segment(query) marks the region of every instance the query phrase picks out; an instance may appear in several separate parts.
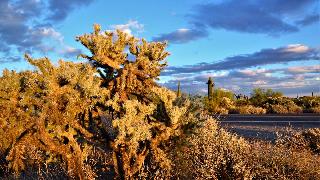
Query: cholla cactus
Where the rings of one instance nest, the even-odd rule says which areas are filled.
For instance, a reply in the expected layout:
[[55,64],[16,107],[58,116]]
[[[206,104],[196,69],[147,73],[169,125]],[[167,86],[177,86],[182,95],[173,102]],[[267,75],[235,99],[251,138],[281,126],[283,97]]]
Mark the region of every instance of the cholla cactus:
[[[101,69],[100,74],[103,78],[105,87],[111,90],[112,96],[116,93],[119,94],[120,100],[124,101],[133,96],[142,100],[146,100],[144,95],[149,92],[152,87],[156,86],[155,80],[157,80],[161,71],[166,65],[165,58],[170,54],[165,51],[166,43],[154,42],[148,43],[145,39],[139,40],[123,32],[119,31],[115,33],[106,31],[107,32],[101,32],[99,25],[94,25],[94,32],[90,34],[86,34],[78,37],[77,40],[81,42],[84,46],[90,50],[92,56],[82,54],[80,56],[85,58],[92,62],[94,66]],[[130,61],[129,57],[132,57]]]
[[[187,119],[192,119],[193,115],[187,111],[190,103],[186,102],[181,106],[177,106],[173,103],[176,98],[176,93],[164,88],[155,87],[151,89],[148,99],[152,99],[152,103],[147,104],[134,100],[126,100],[122,107],[123,116],[114,120],[113,125],[117,132],[117,135],[115,139],[112,143],[112,147],[114,151],[114,163],[116,167],[116,170],[120,177],[127,178],[134,178],[138,172],[142,170],[144,163],[151,163],[146,161],[147,157],[151,158],[155,162],[154,166],[158,166],[168,172],[170,171],[171,163],[165,149],[161,148],[161,145],[170,139],[181,134],[183,125],[188,124]],[[111,103],[109,99],[109,103],[118,106],[118,103]]]
[[24,156],[30,147],[35,147],[43,151],[48,153],[50,157],[54,157],[61,156],[66,163],[69,174],[72,177],[84,178],[83,163],[84,156],[82,147],[78,139],[89,138],[93,135],[87,130],[94,115],[89,116],[88,112],[98,103],[104,102],[103,95],[108,93],[103,89],[99,88],[101,80],[93,75],[97,72],[90,65],[79,63],[77,64],[68,62],[60,61],[58,67],[53,66],[47,58],[35,60],[26,55],[26,59],[33,65],[37,67],[40,71],[29,71],[18,73],[5,71],[3,76],[0,81],[0,118],[1,134],[0,132],[1,149],[9,152],[7,158],[14,171],[18,172],[24,169],[25,165],[24,160]]
[[[124,178],[133,178],[142,169],[147,157],[153,159],[157,166],[170,170],[170,161],[166,157],[165,151],[159,147],[169,139],[179,134],[184,123],[182,121],[188,116],[193,116],[187,113],[188,102],[181,106],[173,105],[177,95],[169,90],[157,86],[155,81],[159,76],[161,71],[166,65],[165,58],[170,54],[165,51],[166,43],[154,42],[149,43],[143,39],[139,40],[120,31],[115,33],[109,32],[101,33],[99,25],[94,25],[94,33],[82,35],[76,39],[91,51],[92,56],[82,55],[81,56],[91,61],[94,66],[101,69],[100,74],[103,79],[103,87],[111,91],[110,98],[104,105],[117,115],[108,120],[112,122],[115,134],[113,139],[111,139],[111,146],[114,152],[114,161],[115,169],[119,177]],[[129,56],[135,58],[129,60]]]
[[[39,163],[57,161],[66,165],[69,176],[78,179],[84,179],[88,171],[94,177],[93,170],[83,163],[87,155],[85,147],[98,146],[105,152],[113,151],[113,161],[116,172],[120,178],[135,178],[142,170],[149,173],[148,177],[155,177],[155,171],[161,169],[165,172],[170,171],[171,163],[167,155],[166,143],[183,132],[183,127],[196,118],[193,113],[194,109],[186,99],[181,98],[177,99],[175,92],[159,87],[155,81],[166,64],[164,61],[168,54],[165,50],[166,43],[140,41],[120,31],[115,33],[107,32],[101,33],[100,26],[95,25],[93,33],[83,35],[76,39],[91,51],[92,56],[80,55],[89,60],[92,64],[75,63],[60,61],[58,67],[52,65],[49,59],[45,58],[35,60],[28,56],[25,57],[31,64],[37,67],[37,71],[29,71],[18,73],[5,71],[0,79],[0,153],[6,153],[11,168],[17,172],[23,170],[26,164],[23,156],[33,147],[41,151],[44,157]],[[62,156],[62,162],[57,158]],[[98,70],[100,77],[95,74]],[[133,60],[127,57],[134,56]]]

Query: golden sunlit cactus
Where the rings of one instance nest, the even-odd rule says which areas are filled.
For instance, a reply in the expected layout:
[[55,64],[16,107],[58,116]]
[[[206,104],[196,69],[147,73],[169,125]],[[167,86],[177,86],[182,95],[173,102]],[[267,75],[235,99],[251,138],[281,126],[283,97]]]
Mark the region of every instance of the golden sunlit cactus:
[[165,51],[166,43],[156,42],[148,42],[144,39],[140,40],[121,31],[111,32],[106,31],[102,33],[99,25],[94,25],[94,32],[90,34],[87,34],[77,37],[77,40],[81,42],[84,46],[90,50],[92,56],[81,54],[80,56],[89,60],[95,67],[99,68],[99,72],[104,81],[105,86],[112,90],[112,95],[118,93],[121,101],[129,99],[129,96],[134,96],[140,99],[144,99],[144,94],[148,93],[152,87],[156,85],[155,81],[158,77],[163,69],[166,65],[165,58],[170,54]]
[[[187,119],[192,119],[193,115],[188,111],[190,103],[186,101],[179,106],[175,105],[176,95],[174,92],[164,88],[154,87],[149,93],[147,98],[151,100],[148,104],[137,100],[127,100],[123,103],[120,103],[117,95],[106,103],[123,115],[113,120],[113,127],[116,132],[116,138],[110,143],[113,149],[114,155],[113,159],[116,173],[118,174],[120,178],[135,178],[143,169],[148,168],[146,165],[151,163],[150,159],[152,159],[152,166],[170,172],[171,166],[171,162],[166,152],[169,150],[162,146],[172,138],[179,136],[182,132],[182,127],[188,123]],[[153,177],[149,174],[148,177]],[[151,173],[150,168],[149,173]]]
[[61,156],[67,167],[68,173],[71,177],[84,178],[82,145],[78,142],[93,136],[87,129],[91,119],[88,115],[80,117],[79,115],[89,111],[91,107],[100,102],[104,102],[103,98],[104,90],[100,88],[101,80],[93,75],[97,72],[90,65],[79,63],[77,64],[68,62],[60,61],[58,67],[53,66],[50,61],[46,58],[35,60],[26,55],[26,59],[33,65],[37,67],[40,71],[28,71],[19,73],[4,71],[4,74],[0,81],[0,121],[1,131],[0,136],[1,146],[1,150],[8,151],[7,159],[14,171],[18,172],[24,169],[24,155],[27,149],[34,146],[52,156]]
[[[84,168],[88,166],[83,163],[86,156],[85,147],[87,143],[105,152],[113,151],[113,158],[114,170],[119,178],[129,179],[138,177],[143,170],[148,178],[165,177],[170,175],[171,163],[166,145],[171,139],[180,135],[183,131],[183,127],[187,125],[189,120],[194,119],[188,100],[181,98],[177,101],[175,92],[159,87],[155,82],[166,64],[165,59],[169,54],[165,50],[166,44],[158,42],[148,42],[143,39],[141,41],[121,31],[101,33],[100,26],[94,25],[94,33],[82,35],[76,39],[91,51],[92,56],[80,55],[89,60],[92,64],[75,63],[59,61],[59,66],[53,66],[48,58],[36,60],[26,55],[26,59],[39,70],[37,71],[27,71],[19,73],[4,71],[3,75],[0,80],[0,121],[1,131],[0,135],[1,147],[0,151],[6,155],[12,169],[19,172],[25,168],[24,154],[28,153],[28,149],[35,147],[47,155],[42,161],[51,162],[58,157],[62,157],[61,163],[66,163],[69,176],[81,179],[85,176]],[[10,138],[4,138],[8,133]],[[90,168],[87,172],[93,172]],[[95,75],[98,71],[100,76]]]
[[159,42],[148,42],[143,39],[139,40],[121,31],[111,32],[100,32],[100,25],[94,25],[94,33],[82,35],[76,39],[91,51],[92,56],[84,55],[80,55],[90,61],[93,65],[99,69],[100,76],[103,78],[104,87],[111,91],[111,98],[104,104],[108,107],[112,109],[112,113],[117,115],[105,121],[112,121],[113,129],[109,127],[108,131],[115,131],[115,136],[111,143],[114,153],[114,160],[115,170],[120,178],[132,178],[136,177],[137,173],[143,169],[143,164],[148,163],[146,159],[152,159],[158,166],[169,169],[170,165],[169,160],[164,150],[159,147],[171,138],[178,135],[181,130],[183,118],[187,113],[187,106],[178,107],[173,105],[176,95],[174,92],[158,87],[155,82],[163,69],[166,65],[165,58],[170,54],[165,51],[166,44]]

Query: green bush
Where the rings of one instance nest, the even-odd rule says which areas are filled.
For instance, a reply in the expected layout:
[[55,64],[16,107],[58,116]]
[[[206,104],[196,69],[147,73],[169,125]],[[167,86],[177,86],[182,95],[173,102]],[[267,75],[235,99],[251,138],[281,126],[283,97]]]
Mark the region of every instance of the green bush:
[[257,88],[252,90],[254,91],[251,93],[250,102],[253,104],[251,105],[263,107],[266,102],[268,99],[269,98],[278,98],[283,96],[284,95],[280,92],[274,91],[271,89],[265,89]]

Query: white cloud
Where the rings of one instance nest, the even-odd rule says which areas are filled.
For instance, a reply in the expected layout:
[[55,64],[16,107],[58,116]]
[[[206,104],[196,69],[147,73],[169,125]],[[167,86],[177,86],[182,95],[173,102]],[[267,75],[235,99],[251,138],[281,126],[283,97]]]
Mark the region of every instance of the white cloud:
[[256,81],[251,84],[256,85],[262,86],[260,85],[265,85],[268,83],[266,81],[262,80],[258,80]]
[[313,66],[301,66],[289,67],[288,70],[289,72],[294,73],[306,73],[315,72],[319,72],[320,74],[320,65],[315,65]]
[[297,81],[303,81],[305,78],[303,74],[300,74],[296,76],[293,78]]
[[303,87],[307,85],[307,83],[303,81],[290,81],[288,82],[281,82],[275,86],[273,86],[271,87],[278,88],[294,88]]
[[300,53],[304,53],[310,50],[310,48],[304,45],[300,44],[290,44],[292,45],[288,45],[286,49],[283,50],[286,52]]
[[55,28],[49,27],[44,27],[40,28],[38,32],[36,33],[38,33],[44,37],[52,38],[53,39],[59,42],[59,43],[63,43],[64,38],[62,34],[54,29]]
[[216,72],[212,73],[208,73],[198,76],[200,77],[205,78],[214,77],[212,78],[224,77],[228,75],[229,73],[229,71],[218,71]]
[[132,35],[132,33],[135,32],[140,33],[144,31],[144,25],[139,23],[138,21],[134,20],[129,20],[128,23],[124,24],[111,25],[111,28],[115,30],[118,29],[130,35],[131,37]]
[[67,58],[74,57],[82,53],[82,51],[81,50],[70,46],[66,44],[64,40],[64,36],[58,31],[52,27],[40,27],[40,28],[33,32],[34,33],[38,33],[37,35],[41,36],[41,37],[45,38],[42,42],[38,47],[39,50],[43,53],[54,52],[56,49],[57,51],[56,52],[61,55],[62,55]]
[[65,46],[59,53],[63,55],[63,56],[68,58],[70,57],[74,57],[82,53],[83,52],[79,49],[66,45]]
[[266,73],[266,69],[244,69],[242,70],[238,70],[238,72],[239,72],[246,75],[250,76],[254,76],[258,74],[265,73]]
[[185,33],[189,31],[190,31],[190,29],[184,28],[179,28],[181,29],[176,30],[181,33]]

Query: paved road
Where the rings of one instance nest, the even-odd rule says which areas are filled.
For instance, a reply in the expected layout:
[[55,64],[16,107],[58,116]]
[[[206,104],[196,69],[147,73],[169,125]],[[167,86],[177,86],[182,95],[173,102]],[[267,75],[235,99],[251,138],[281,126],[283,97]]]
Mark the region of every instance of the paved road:
[[219,116],[218,118],[222,127],[226,128],[228,130],[246,138],[256,138],[266,140],[274,140],[276,137],[276,132],[284,131],[287,127],[297,129],[320,128],[320,114],[316,114],[284,115],[246,115],[233,114],[229,115]]
[[290,115],[244,115],[233,114],[229,115],[226,115],[218,117],[222,124],[237,124],[246,125],[267,126],[279,126],[283,127],[288,126],[296,128],[320,128],[320,114],[312,114]]

